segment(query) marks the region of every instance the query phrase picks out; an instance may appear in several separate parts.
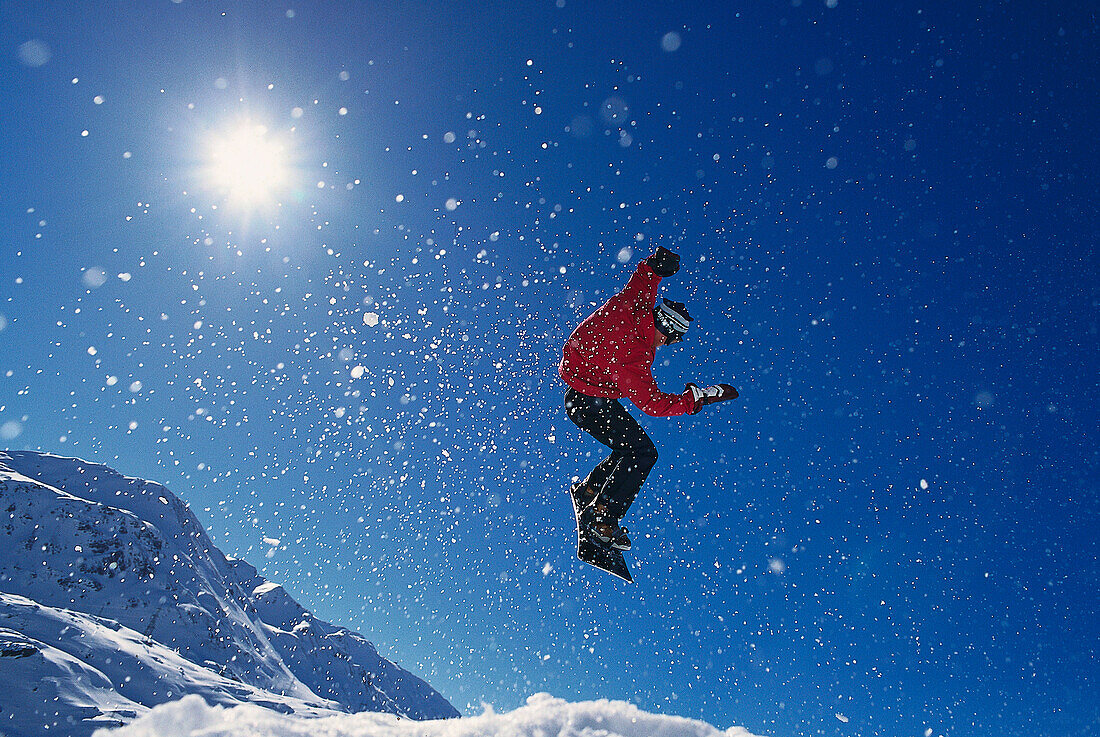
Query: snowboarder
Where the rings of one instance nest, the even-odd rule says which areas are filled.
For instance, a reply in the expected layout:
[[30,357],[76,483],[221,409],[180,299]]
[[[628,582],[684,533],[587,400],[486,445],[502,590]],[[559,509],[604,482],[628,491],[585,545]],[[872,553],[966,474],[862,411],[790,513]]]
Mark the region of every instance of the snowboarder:
[[639,423],[626,411],[619,399],[628,398],[647,415],[667,417],[699,412],[704,405],[738,398],[738,391],[726,383],[701,388],[689,382],[681,395],[661,392],[651,374],[656,348],[681,342],[692,319],[683,303],[663,299],[654,307],[660,279],[674,275],[679,269],[679,256],[660,246],[654,254],[640,262],[625,288],[590,315],[572,332],[564,348],[559,373],[568,386],[565,395],[565,411],[572,422],[611,449],[611,454],[599,463],[584,479],[571,488],[576,508],[585,510],[584,520],[578,513],[578,531],[611,548],[624,551],[631,548],[627,530],[619,524],[636,497],[658,456],[656,447]]

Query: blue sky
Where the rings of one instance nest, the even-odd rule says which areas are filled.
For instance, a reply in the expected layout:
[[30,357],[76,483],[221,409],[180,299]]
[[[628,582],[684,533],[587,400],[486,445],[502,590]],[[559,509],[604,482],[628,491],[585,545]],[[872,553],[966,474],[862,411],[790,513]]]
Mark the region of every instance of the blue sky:
[[[242,3],[184,3],[0,4],[0,429],[3,445],[77,455],[166,483],[193,507],[225,552],[246,557],[324,618],[359,629],[462,708],[513,708],[537,690],[570,699],[604,697],[771,734],[1084,734],[1098,722],[1096,228],[1095,13],[1085,5],[782,3]],[[659,243],[679,251],[685,267],[662,288],[697,317],[686,343],[660,352],[654,375],[671,392],[689,381],[734,383],[743,398],[685,419],[642,419],[662,455],[632,514],[634,588],[575,563],[567,483],[596,463],[601,449],[564,419],[556,364],[564,338]],[[285,181],[244,204],[210,173],[211,146],[245,122],[286,159]]]

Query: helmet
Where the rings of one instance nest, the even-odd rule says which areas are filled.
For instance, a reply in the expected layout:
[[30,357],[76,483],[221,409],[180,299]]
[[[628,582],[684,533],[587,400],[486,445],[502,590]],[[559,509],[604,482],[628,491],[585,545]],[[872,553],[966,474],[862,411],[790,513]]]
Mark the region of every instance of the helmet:
[[693,319],[688,313],[683,303],[670,300],[664,297],[654,309],[655,327],[667,338],[669,343],[680,342]]

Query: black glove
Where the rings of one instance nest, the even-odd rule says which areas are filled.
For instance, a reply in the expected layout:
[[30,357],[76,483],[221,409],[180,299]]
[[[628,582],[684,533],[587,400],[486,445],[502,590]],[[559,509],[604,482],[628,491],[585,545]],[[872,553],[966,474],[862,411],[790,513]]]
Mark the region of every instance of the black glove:
[[737,398],[739,395],[736,389],[730,385],[726,384],[720,384],[709,386],[705,388],[700,388],[694,384],[688,383],[685,391],[690,391],[694,398],[695,403],[693,413],[698,413],[704,405],[725,401]]
[[659,277],[663,278],[672,276],[678,271],[680,262],[680,257],[676,254],[663,247],[658,247],[655,253],[647,258],[646,262],[655,273]]

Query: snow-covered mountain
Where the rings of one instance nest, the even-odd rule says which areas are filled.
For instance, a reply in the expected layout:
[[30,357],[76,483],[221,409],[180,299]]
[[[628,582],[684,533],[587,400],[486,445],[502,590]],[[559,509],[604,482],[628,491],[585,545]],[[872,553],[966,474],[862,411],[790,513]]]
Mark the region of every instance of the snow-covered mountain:
[[378,654],[373,645],[357,633],[317,620],[277,584],[265,580],[249,563],[228,558],[217,549],[189,508],[162,485],[122,475],[105,466],[36,452],[0,452],[0,680],[0,734],[89,736],[95,728],[126,723],[154,706],[192,693],[219,705],[257,704],[286,713],[309,715],[373,711],[419,720],[459,716],[454,707],[426,683]]

